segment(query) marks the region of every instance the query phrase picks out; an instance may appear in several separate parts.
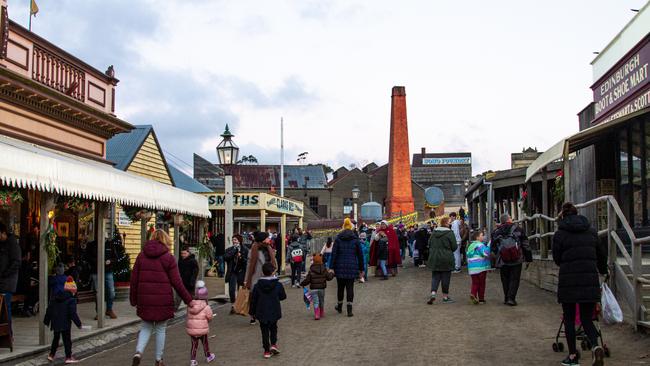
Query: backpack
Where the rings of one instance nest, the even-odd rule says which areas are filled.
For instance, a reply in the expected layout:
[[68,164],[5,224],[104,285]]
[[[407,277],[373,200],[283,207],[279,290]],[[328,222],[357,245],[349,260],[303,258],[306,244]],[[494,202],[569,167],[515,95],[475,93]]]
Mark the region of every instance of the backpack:
[[302,263],[303,257],[303,251],[302,249],[298,247],[298,248],[292,250],[290,254],[291,255],[291,259],[293,263]]
[[514,235],[517,225],[512,225],[511,229],[507,236],[501,237],[499,240],[499,255],[504,264],[510,264],[517,263],[521,259],[522,255],[522,250],[521,246]]

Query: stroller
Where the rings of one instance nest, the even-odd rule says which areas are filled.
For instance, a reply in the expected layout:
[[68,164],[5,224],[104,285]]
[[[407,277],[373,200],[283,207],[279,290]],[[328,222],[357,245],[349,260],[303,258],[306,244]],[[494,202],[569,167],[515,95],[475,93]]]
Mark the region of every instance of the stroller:
[[[590,350],[592,346],[585,332],[580,319],[580,314],[579,305],[576,303],[576,317],[575,321],[576,335],[576,342],[580,341],[580,346],[583,351]],[[604,351],[606,357],[610,357],[610,351],[603,339],[601,330],[599,324],[599,320],[601,312],[601,308],[600,304],[596,304],[592,319],[597,332],[597,335]],[[564,343],[559,338],[565,338],[566,340],[565,325],[563,316],[555,338],[555,342],[551,345],[554,352],[564,352]]]

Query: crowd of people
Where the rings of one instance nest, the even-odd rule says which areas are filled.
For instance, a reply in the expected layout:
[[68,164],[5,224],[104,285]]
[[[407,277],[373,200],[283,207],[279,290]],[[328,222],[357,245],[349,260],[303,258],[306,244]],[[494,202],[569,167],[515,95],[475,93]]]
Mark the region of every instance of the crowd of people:
[[[304,288],[305,294],[313,306],[314,320],[325,317],[325,291],[329,281],[336,279],[336,312],[352,317],[356,283],[364,283],[368,278],[368,268],[375,267],[375,276],[383,280],[397,276],[399,268],[409,254],[415,267],[426,268],[431,272],[431,287],[427,302],[431,306],[440,298],[440,303],[455,303],[450,294],[452,275],[466,266],[470,276],[469,301],[476,305],[486,304],[486,275],[495,268],[499,270],[504,305],[515,306],[523,265],[532,261],[532,253],[525,231],[506,214],[501,216],[489,243],[481,230],[470,230],[464,214],[453,213],[434,223],[408,227],[380,221],[373,229],[365,225],[357,226],[347,217],[338,236],[327,239],[321,250],[308,252],[308,235],[297,229],[288,236],[287,261],[291,268],[291,286]],[[208,302],[208,291],[205,282],[198,280],[198,263],[187,247],[182,247],[178,263],[170,252],[172,241],[164,230],[156,230],[137,258],[131,276],[130,301],[142,321],[132,365],[139,366],[145,348],[151,337],[155,339],[155,365],[162,366],[167,324],[177,308],[174,293],[187,305],[186,331],[191,340],[190,365],[195,366],[198,347],[202,345],[206,362],[212,362],[216,356],[210,352],[207,335],[213,314]],[[598,333],[591,319],[601,292],[599,274],[607,274],[607,254],[586,217],[579,215],[575,206],[566,202],[558,219],[558,229],[553,239],[553,259],[559,267],[558,300],[562,305],[569,354],[561,365],[578,365],[580,356],[576,349],[575,321],[578,316],[591,345],[593,365],[603,365],[604,351],[598,343]],[[224,275],[229,287],[230,300],[234,303],[242,291],[249,291],[248,312],[251,324],[259,323],[262,338],[263,358],[269,358],[280,353],[278,342],[278,322],[282,316],[281,302],[288,297],[278,277],[279,266],[276,257],[276,237],[267,232],[253,232],[249,241],[241,235],[233,235],[232,246],[223,251]],[[55,278],[45,320],[54,332],[54,340],[48,359],[53,361],[59,344],[59,339],[63,339],[66,364],[79,362],[71,355],[71,325],[82,326],[76,311],[76,286],[73,277],[60,272]],[[2,276],[0,283],[3,293],[15,291],[20,255],[5,228],[0,226]],[[304,271],[307,254],[312,257],[312,264]]]

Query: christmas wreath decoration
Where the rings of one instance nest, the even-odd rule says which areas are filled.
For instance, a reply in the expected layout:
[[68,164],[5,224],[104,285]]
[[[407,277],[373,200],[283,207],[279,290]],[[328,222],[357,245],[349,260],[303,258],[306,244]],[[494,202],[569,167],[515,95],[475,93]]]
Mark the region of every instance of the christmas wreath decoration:
[[19,203],[23,201],[23,198],[19,191],[14,189],[0,189],[0,208],[11,206],[15,202]]
[[197,244],[196,248],[198,255],[200,259],[213,259],[213,253],[214,253],[211,241],[209,239],[207,232],[206,232],[203,237],[202,241],[201,242]]
[[92,202],[81,198],[75,197],[59,196],[57,203],[61,208],[65,209],[69,209],[75,212],[80,212],[86,210],[90,208],[92,204]]

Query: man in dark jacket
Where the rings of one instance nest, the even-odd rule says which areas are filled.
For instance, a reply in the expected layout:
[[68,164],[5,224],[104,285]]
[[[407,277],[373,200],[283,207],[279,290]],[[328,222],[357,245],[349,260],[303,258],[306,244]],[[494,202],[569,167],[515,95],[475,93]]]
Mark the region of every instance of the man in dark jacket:
[[[114,247],[115,243],[112,239],[105,242],[105,274],[104,278],[105,294],[106,310],[105,315],[115,320],[117,316],[113,310],[113,304],[115,297],[115,289],[113,272],[113,268],[118,260],[116,248]],[[87,260],[90,265],[91,276],[93,283],[93,287],[96,291],[99,281],[97,277],[97,270],[98,266],[97,259],[97,253],[98,249],[96,241],[92,241],[87,244],[86,255]]]
[[183,247],[180,251],[180,257],[178,263],[179,272],[184,286],[189,293],[193,294],[195,290],[195,286],[199,270],[197,261],[195,258],[194,254],[191,254],[188,247]]
[[21,265],[21,249],[14,235],[8,232],[6,225],[0,222],[0,293],[4,296],[4,300],[7,305],[8,313],[8,321],[11,330],[11,302],[12,294],[16,292],[19,273]]
[[[500,224],[492,234],[491,252],[496,254],[496,267],[500,269],[500,274],[504,295],[504,304],[511,306],[517,306],[516,297],[520,283],[522,269],[522,265],[524,261],[528,263],[532,262],[532,252],[530,248],[528,239],[523,229],[512,222],[511,218],[507,213],[500,216]],[[519,252],[517,258],[505,260],[502,256],[502,251],[510,240],[516,241],[516,247]]]
[[286,299],[286,293],[282,284],[280,284],[278,278],[273,275],[275,268],[271,262],[266,262],[262,267],[264,277],[260,278],[253,289],[250,301],[249,314],[254,317],[259,321],[262,335],[262,342],[264,350],[264,358],[270,358],[272,355],[280,353],[277,344],[277,321],[282,318],[281,306],[280,302]]
[[425,223],[414,233],[415,243],[415,247],[418,251],[418,256],[414,263],[417,266],[424,267],[424,263],[428,258],[428,242],[430,235],[429,231],[428,231]]
[[[234,235],[232,239],[233,245],[225,251],[224,259],[227,265],[226,270],[225,280],[229,287],[229,295],[231,304],[235,304],[237,288],[243,286],[245,278],[247,265],[248,249],[242,244],[243,238],[239,235]],[[235,314],[234,308],[231,306],[231,314]]]
[[224,265],[225,243],[225,235],[222,233],[216,233],[210,238],[214,248],[215,260],[217,263],[217,268],[218,276],[223,278],[224,274]]

